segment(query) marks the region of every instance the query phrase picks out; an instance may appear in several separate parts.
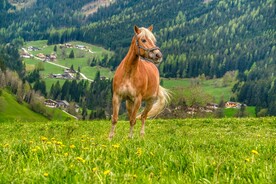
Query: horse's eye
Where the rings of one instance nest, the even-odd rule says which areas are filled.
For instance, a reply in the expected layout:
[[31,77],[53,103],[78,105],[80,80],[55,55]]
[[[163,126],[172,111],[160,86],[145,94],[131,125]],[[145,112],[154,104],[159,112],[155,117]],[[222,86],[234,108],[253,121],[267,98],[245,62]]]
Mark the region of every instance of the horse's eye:
[[144,43],[147,41],[144,39],[140,40]]

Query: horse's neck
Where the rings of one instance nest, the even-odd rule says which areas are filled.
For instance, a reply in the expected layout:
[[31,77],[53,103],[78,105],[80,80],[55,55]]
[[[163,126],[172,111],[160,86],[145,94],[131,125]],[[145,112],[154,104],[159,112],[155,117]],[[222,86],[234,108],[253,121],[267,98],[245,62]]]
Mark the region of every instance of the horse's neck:
[[130,73],[136,70],[138,66],[139,58],[139,56],[137,56],[135,51],[135,47],[134,43],[132,43],[128,52],[124,60],[124,70],[129,73]]

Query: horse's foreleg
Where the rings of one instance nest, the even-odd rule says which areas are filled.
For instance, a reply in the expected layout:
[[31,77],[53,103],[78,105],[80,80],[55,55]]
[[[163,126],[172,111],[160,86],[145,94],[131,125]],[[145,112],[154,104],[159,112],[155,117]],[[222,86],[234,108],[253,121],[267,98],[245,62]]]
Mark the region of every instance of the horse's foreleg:
[[135,99],[133,104],[132,111],[130,115],[130,129],[129,138],[132,138],[133,136],[133,130],[134,126],[136,123],[136,115],[141,105],[142,99],[142,97],[139,97]]
[[148,112],[150,111],[154,103],[154,101],[152,100],[150,100],[146,102],[146,104],[145,108],[142,113],[141,116],[141,120],[142,124],[140,134],[142,136],[144,136],[145,132],[145,120],[146,122]]
[[115,130],[116,125],[118,120],[118,116],[120,105],[120,100],[119,96],[114,93],[113,95],[112,102],[113,110],[112,121],[112,125],[109,136],[110,139],[114,136]]

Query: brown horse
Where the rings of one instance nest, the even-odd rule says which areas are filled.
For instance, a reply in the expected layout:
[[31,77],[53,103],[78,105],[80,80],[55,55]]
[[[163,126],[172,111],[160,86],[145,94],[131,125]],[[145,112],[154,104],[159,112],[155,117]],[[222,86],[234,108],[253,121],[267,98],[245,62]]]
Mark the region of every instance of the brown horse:
[[[113,137],[118,118],[119,107],[122,100],[126,100],[126,106],[130,123],[130,130],[129,137],[133,138],[133,128],[136,123],[136,118],[141,119],[142,123],[140,134],[143,136],[145,132],[145,120],[149,117],[153,117],[157,115],[162,111],[169,101],[169,91],[159,85],[159,72],[155,64],[162,62],[162,54],[159,48],[155,45],[156,39],[152,33],[153,25],[148,28],[134,26],[134,35],[128,52],[127,54],[118,67],[114,76],[113,83],[113,96],[112,103],[113,107],[112,126],[109,136],[109,139]],[[143,111],[138,117],[137,113],[141,105],[142,101],[147,102]]]

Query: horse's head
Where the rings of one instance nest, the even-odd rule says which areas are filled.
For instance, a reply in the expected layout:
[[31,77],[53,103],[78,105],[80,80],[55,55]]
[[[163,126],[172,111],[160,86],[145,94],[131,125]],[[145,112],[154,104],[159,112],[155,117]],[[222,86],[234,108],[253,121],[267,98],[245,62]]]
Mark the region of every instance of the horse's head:
[[143,27],[139,28],[136,26],[134,26],[135,35],[134,37],[136,44],[136,54],[141,57],[141,58],[152,62],[155,64],[159,64],[162,60],[162,54],[159,48],[155,45],[156,41],[156,39],[152,32],[153,26],[148,27],[150,28],[145,28]]

